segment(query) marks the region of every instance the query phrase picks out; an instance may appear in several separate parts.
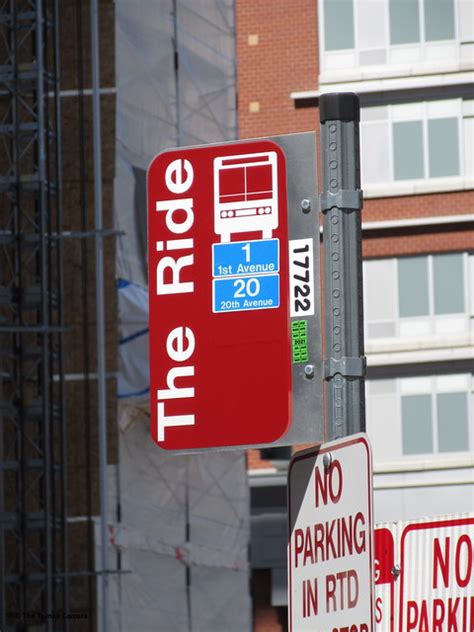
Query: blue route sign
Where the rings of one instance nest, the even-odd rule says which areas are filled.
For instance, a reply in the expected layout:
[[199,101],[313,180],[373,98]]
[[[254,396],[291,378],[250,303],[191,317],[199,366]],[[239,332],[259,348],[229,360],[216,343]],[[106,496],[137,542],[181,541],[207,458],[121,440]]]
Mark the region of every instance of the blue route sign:
[[213,313],[275,308],[279,307],[279,274],[268,275],[246,276],[227,278],[219,278],[213,280]]
[[226,243],[217,243],[213,244],[213,277],[218,277],[242,275],[257,274],[265,274],[274,273],[279,271],[279,239],[263,239]]

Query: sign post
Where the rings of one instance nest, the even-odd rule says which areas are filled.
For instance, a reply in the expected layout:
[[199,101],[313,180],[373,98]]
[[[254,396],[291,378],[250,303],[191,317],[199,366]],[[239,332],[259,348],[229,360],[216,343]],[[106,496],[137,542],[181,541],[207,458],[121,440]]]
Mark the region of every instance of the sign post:
[[361,221],[362,195],[360,188],[359,129],[359,98],[351,92],[321,95],[320,106],[323,187],[320,199],[320,208],[324,218],[323,224],[326,357],[324,367],[327,407],[326,422],[328,439],[336,439],[317,448],[299,452],[293,456],[288,475],[289,534],[288,546],[289,628],[294,632],[321,630],[335,632],[374,632],[374,608],[372,478],[372,461],[369,443],[365,434],[365,411],[364,388],[365,364],[363,330]]
[[322,181],[323,185],[320,201],[321,211],[324,217],[323,237],[325,293],[325,329],[326,351],[325,367],[328,438],[335,439],[365,431],[365,410],[364,387],[365,365],[363,331],[361,224],[362,192],[360,188],[359,127],[360,110],[358,97],[352,93],[330,93],[321,95],[320,102],[322,164]]
[[288,548],[289,632],[312,632],[319,630],[326,632],[372,632],[374,628],[373,589],[373,553],[372,462],[370,446],[364,434],[359,434],[326,444],[319,448],[304,450],[294,455],[289,469],[289,535]]

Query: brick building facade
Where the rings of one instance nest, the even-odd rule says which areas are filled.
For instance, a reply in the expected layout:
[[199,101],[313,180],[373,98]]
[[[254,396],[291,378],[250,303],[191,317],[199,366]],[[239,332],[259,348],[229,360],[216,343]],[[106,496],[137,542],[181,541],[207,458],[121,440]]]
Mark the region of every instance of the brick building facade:
[[[363,234],[366,352],[368,359],[367,392],[367,430],[374,448],[375,521],[396,520],[471,510],[474,505],[472,451],[474,447],[473,398],[474,225],[473,221],[474,185],[474,20],[472,6],[462,0],[447,0],[436,5],[422,0],[411,3],[406,15],[391,0],[343,0],[307,0],[264,2],[236,0],[237,89],[240,138],[319,130],[318,98],[323,92],[348,91],[358,93],[361,105],[361,160],[364,195]],[[248,461],[252,500],[252,536],[254,579],[254,630],[271,632],[286,629],[279,608],[285,608],[285,590],[281,572],[285,564],[285,463],[262,460],[258,451],[250,451]]]
[[[139,7],[144,24],[149,15],[151,29],[124,28],[136,19],[138,3],[99,0],[100,85],[103,219],[103,235],[94,222],[93,85],[89,2],[6,2],[2,14],[2,130],[5,146],[37,150],[27,134],[37,134],[28,107],[23,112],[26,135],[13,141],[14,116],[25,70],[38,79],[37,44],[15,53],[13,45],[27,43],[14,32],[31,22],[30,37],[50,29],[57,8],[59,88],[43,73],[43,104],[36,100],[36,86],[27,84],[29,103],[48,109],[49,90],[57,90],[61,125],[54,139],[43,123],[39,128],[46,146],[62,140],[62,216],[52,235],[24,233],[32,243],[64,243],[64,292],[50,295],[52,313],[61,304],[64,364],[58,371],[44,360],[57,343],[45,320],[33,323],[43,328],[43,368],[28,386],[28,397],[16,398],[13,384],[31,358],[24,359],[16,342],[2,358],[3,401],[1,418],[13,421],[3,437],[6,447],[22,444],[24,430],[15,422],[22,414],[42,432],[49,427],[39,414],[35,390],[42,375],[42,395],[64,386],[63,416],[51,405],[48,420],[67,420],[69,439],[58,466],[50,456],[42,461],[14,450],[5,454],[3,529],[11,529],[10,541],[20,548],[34,530],[30,557],[44,564],[61,538],[64,559],[42,576],[11,547],[1,569],[5,587],[14,595],[0,609],[0,628],[11,629],[27,621],[13,620],[10,613],[50,607],[51,598],[86,617],[69,629],[96,630],[100,585],[96,518],[100,513],[100,484],[108,470],[114,481],[120,459],[122,503],[117,488],[107,519],[123,523],[137,518],[135,481],[126,489],[124,449],[128,442],[140,457],[128,458],[133,465],[142,459],[149,431],[143,429],[143,445],[128,438],[121,443],[117,412],[117,298],[116,293],[117,251],[128,265],[135,244],[146,246],[142,197],[148,154],[164,147],[233,139],[235,118],[233,38],[235,33],[238,126],[240,139],[319,130],[318,100],[321,92],[356,91],[361,101],[362,184],[365,196],[363,216],[367,374],[367,430],[374,448],[375,518],[378,522],[473,510],[474,504],[473,414],[474,300],[474,5],[471,0],[410,0],[402,13],[399,0],[254,0],[149,2]],[[256,632],[279,632],[286,629],[286,478],[289,450],[249,451],[247,460],[250,489],[253,626]],[[191,606],[207,623],[200,629],[222,629],[222,610],[211,608],[219,598],[214,587],[226,577],[237,621],[248,600],[246,567],[239,578],[240,602],[236,598],[236,567],[228,565],[212,576],[212,590],[196,564],[182,563],[180,549],[163,561],[159,547],[153,578],[177,589],[172,600],[165,599],[159,581],[136,584],[150,589],[148,610],[136,596],[135,582],[148,567],[150,556],[147,550],[131,573],[122,544],[113,549],[111,574],[131,583],[134,606],[167,631],[171,624],[151,610],[174,608],[191,628]],[[40,208],[28,187],[35,172],[12,170],[14,150],[1,154],[2,244],[11,257],[1,269],[2,318],[23,307],[7,262],[31,264],[31,279],[23,278],[25,292],[60,275],[28,256],[28,240],[18,234],[10,216],[23,219]],[[56,503],[61,522],[47,520],[47,507],[23,502],[16,490],[35,475],[34,503],[48,487],[34,470],[62,487]],[[98,369],[96,240],[104,238],[105,367]],[[100,473],[98,415],[99,374],[105,381],[107,467]],[[157,500],[145,522],[156,530],[160,518],[176,544],[155,478],[152,486]],[[178,494],[174,514],[188,540],[189,493]],[[23,336],[23,343],[36,342],[36,331],[24,332],[21,316],[1,335]],[[232,510],[245,558],[247,520]],[[126,206],[127,230],[116,230],[118,198]],[[119,271],[126,281],[146,285],[145,265],[128,276]],[[240,511],[246,512],[245,470],[243,465]],[[123,148],[128,159],[125,171],[115,171]],[[205,606],[191,598],[191,575]],[[149,111],[137,107],[137,86],[146,100]],[[50,541],[47,552],[36,532],[39,526]],[[119,604],[133,620],[129,600]],[[15,196],[28,202],[19,214]],[[29,573],[34,580],[26,593],[24,579]],[[135,418],[126,427],[142,432]],[[188,466],[182,464],[178,474],[188,478]],[[13,355],[17,369],[5,373]],[[169,621],[182,626],[171,609]],[[35,519],[27,525],[25,506]],[[131,119],[124,126],[125,103]],[[33,292],[33,307],[42,293]],[[228,41],[221,51],[224,28]],[[211,16],[216,22],[207,37]],[[11,90],[13,71],[18,85]],[[24,254],[15,244],[26,243]],[[31,346],[34,363],[38,348]],[[112,527],[110,545],[116,546]]]

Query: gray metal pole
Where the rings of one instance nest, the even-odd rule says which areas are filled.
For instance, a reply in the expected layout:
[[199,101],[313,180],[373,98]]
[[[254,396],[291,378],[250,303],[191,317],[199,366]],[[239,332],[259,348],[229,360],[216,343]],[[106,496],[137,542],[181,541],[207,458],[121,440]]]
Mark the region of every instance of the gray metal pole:
[[[41,293],[41,323],[44,328],[50,325],[48,301],[50,293],[47,246],[47,237],[48,225],[47,214],[48,210],[47,199],[47,170],[46,166],[47,158],[47,133],[45,111],[45,97],[44,84],[45,80],[44,37],[44,27],[43,20],[47,19],[43,12],[42,2],[36,4],[36,32],[37,92],[38,131],[37,135],[38,151],[38,165],[39,187],[38,199],[40,239],[38,252],[39,256]],[[51,442],[51,405],[48,379],[53,379],[49,372],[49,336],[44,332],[41,337],[41,375],[43,439],[44,460],[43,465],[43,497],[45,521],[44,526],[44,568],[45,574],[44,597],[44,608],[49,615],[53,610],[53,578],[52,499],[51,454],[50,450]],[[48,632],[53,629],[52,620],[48,618],[45,623],[45,628]]]
[[108,585],[107,574],[107,527],[108,513],[107,490],[107,435],[105,363],[105,323],[103,241],[102,184],[101,139],[100,81],[99,64],[99,30],[98,5],[97,0],[91,0],[90,10],[91,22],[92,85],[93,135],[95,222],[96,237],[95,242],[96,293],[97,369],[99,440],[99,463],[101,525],[100,529],[101,561],[100,587],[101,603],[101,632],[107,632],[107,589]]
[[330,440],[365,431],[365,402],[364,385],[365,367],[363,325],[361,222],[362,194],[360,187],[359,127],[360,110],[358,97],[352,93],[328,93],[320,96],[322,173],[322,191],[319,204],[324,217],[323,230],[325,332],[325,369],[328,439]]

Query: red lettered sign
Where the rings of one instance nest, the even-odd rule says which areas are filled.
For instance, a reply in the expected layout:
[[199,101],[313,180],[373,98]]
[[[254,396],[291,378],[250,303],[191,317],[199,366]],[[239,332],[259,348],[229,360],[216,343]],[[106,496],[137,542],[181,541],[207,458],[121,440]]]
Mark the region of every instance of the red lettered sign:
[[190,449],[270,443],[286,433],[291,419],[291,352],[289,332],[288,229],[285,158],[281,148],[266,140],[168,151],[157,156],[148,169],[148,226],[151,433],[155,442],[164,449]]
[[371,450],[367,437],[361,433],[294,454],[288,471],[288,513],[289,523],[288,558],[288,611],[290,632],[374,632],[373,583],[373,555],[372,464]]
[[385,528],[379,528],[374,530],[375,572],[375,615],[376,629],[382,632],[393,632],[394,628],[394,603],[395,579],[393,574],[393,570],[395,562],[395,547],[393,535],[389,529]]
[[399,625],[399,632],[417,631],[443,632],[456,631],[470,631],[474,629],[474,517],[448,519],[409,525],[404,528],[401,538],[400,612]]

